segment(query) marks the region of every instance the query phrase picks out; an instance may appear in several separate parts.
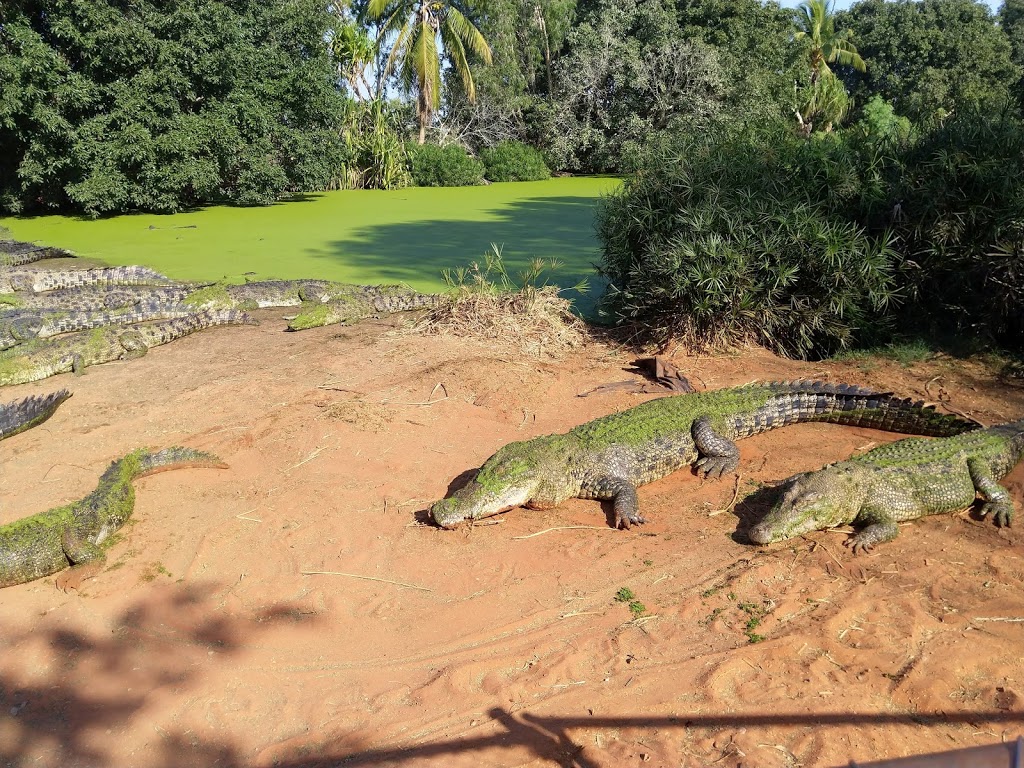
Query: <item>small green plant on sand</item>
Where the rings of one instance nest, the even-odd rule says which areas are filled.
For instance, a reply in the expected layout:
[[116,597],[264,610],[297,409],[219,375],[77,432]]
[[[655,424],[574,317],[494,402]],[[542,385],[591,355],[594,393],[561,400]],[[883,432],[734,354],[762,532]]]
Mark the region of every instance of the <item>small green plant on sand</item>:
[[615,593],[615,600],[618,602],[626,603],[634,618],[639,618],[646,613],[646,606],[638,600],[632,590],[627,587],[622,587]]
[[760,605],[753,603],[742,602],[737,605],[748,617],[745,627],[745,633],[750,643],[757,643],[766,639],[764,635],[756,633],[755,630],[760,626],[761,620],[769,611],[764,605]]

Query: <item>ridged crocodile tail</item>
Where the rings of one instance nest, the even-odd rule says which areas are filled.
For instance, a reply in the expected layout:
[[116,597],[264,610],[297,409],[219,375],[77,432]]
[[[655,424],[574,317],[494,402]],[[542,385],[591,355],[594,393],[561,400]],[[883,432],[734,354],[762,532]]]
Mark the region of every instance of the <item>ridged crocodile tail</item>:
[[226,464],[217,456],[211,453],[185,447],[175,446],[158,451],[141,453],[138,457],[138,469],[134,477],[142,477],[169,470],[191,467],[198,468],[227,468]]
[[63,389],[45,396],[32,396],[6,404],[0,404],[0,440],[27,430],[42,423],[52,416],[61,403],[68,399],[72,395],[68,390]]
[[900,398],[889,392],[880,392],[852,385],[812,381],[772,382],[764,385],[785,398],[785,407],[780,409],[777,401],[756,410],[751,417],[755,432],[797,422],[814,421],[939,437],[946,437],[981,428],[978,422],[950,414],[939,413],[933,405],[907,398]]
[[15,291],[47,291],[89,285],[168,285],[175,281],[149,268],[138,266],[124,266],[108,268],[77,270],[0,270],[0,293],[9,293]]
[[21,266],[50,258],[73,257],[72,253],[62,249],[43,246],[37,246],[31,243],[13,240],[0,240],[0,267],[12,267]]
[[147,347],[152,347],[168,343],[200,330],[221,325],[259,325],[256,321],[243,311],[227,309],[229,310],[205,310],[194,312],[183,317],[131,327],[137,331],[145,341]]

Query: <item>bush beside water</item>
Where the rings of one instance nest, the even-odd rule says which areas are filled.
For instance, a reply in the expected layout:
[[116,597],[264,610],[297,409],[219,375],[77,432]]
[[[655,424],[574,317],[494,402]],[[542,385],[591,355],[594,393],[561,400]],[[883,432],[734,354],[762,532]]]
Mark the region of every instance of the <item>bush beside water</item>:
[[421,145],[410,144],[408,147],[414,184],[418,186],[437,187],[473,186],[483,183],[484,166],[481,161],[469,155],[461,146],[455,145],[440,146],[427,144]]
[[493,147],[481,150],[481,158],[484,164],[487,179],[493,182],[528,181],[545,180],[551,178],[551,173],[540,151],[519,141],[502,141]]

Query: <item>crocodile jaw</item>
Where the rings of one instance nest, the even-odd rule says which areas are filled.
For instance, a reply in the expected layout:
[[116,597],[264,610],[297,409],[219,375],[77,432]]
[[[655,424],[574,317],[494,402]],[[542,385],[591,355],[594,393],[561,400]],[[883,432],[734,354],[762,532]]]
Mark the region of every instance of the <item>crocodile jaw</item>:
[[826,529],[852,522],[856,518],[861,500],[850,492],[854,489],[828,468],[818,472],[795,476],[782,498],[764,518],[749,530],[748,536],[753,543],[765,545],[802,535],[813,531]]
[[474,480],[451,496],[437,502],[431,507],[431,514],[436,523],[443,528],[450,529],[455,528],[465,522],[486,518],[525,505],[535,493],[537,484],[531,481],[509,486],[496,491],[487,490]]

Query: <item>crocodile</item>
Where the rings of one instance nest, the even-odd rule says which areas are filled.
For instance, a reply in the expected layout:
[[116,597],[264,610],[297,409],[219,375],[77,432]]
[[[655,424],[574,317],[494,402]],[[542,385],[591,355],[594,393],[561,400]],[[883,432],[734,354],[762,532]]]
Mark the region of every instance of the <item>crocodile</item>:
[[44,291],[88,285],[165,285],[175,282],[169,278],[149,268],[138,266],[124,266],[96,269],[24,270],[0,268],[0,293],[5,294],[15,291]]
[[63,389],[45,396],[32,396],[6,404],[0,404],[0,440],[7,438],[41,424],[52,416],[61,403],[70,397],[71,393],[67,389]]
[[369,286],[353,285],[347,294],[337,295],[324,302],[306,302],[298,315],[289,322],[288,331],[303,330],[333,324],[351,324],[370,317],[377,317],[381,315],[437,306],[445,297],[434,294],[423,294],[399,285]]
[[88,285],[42,292],[22,291],[0,294],[0,316],[20,313],[26,310],[37,310],[94,311],[118,309],[141,303],[176,303],[182,301],[185,297],[208,284],[198,284],[193,283],[161,286],[149,285]]
[[143,303],[119,310],[95,312],[91,311],[31,310],[0,315],[0,350],[6,349],[34,338],[44,338],[106,326],[125,326],[152,320],[178,318],[194,314],[195,310],[180,304],[154,303]]
[[846,542],[855,553],[869,551],[876,545],[894,539],[898,533],[898,523],[927,516],[964,510],[973,504],[979,494],[984,501],[978,512],[983,516],[991,514],[997,527],[1010,526],[1014,506],[1009,492],[998,483],[1024,456],[1024,420],[939,439],[909,438],[875,448],[863,454],[816,471],[797,475],[785,481],[783,495],[767,516],[750,529],[748,536],[755,544],[769,544],[814,531],[847,524],[864,527]]
[[298,306],[307,301],[319,303],[350,291],[353,286],[324,280],[300,279],[296,280],[278,280],[256,281],[239,284],[219,283],[197,290],[182,301],[197,308],[232,309],[250,310],[261,308]]
[[31,243],[6,239],[0,239],[0,267],[10,267],[21,266],[50,258],[73,257],[72,253],[63,249],[35,245]]
[[717,477],[738,467],[739,453],[734,440],[797,422],[827,422],[928,435],[953,435],[978,427],[974,423],[936,412],[932,406],[850,385],[810,381],[793,381],[751,385],[657,399],[580,425],[568,432],[511,443],[489,458],[467,485],[431,507],[432,518],[442,527],[450,528],[520,506],[538,509],[551,508],[570,498],[613,500],[616,528],[646,522],[639,512],[636,488],[692,463],[703,477]]
[[31,382],[61,373],[71,372],[80,373],[85,367],[116,360],[141,357],[148,349],[213,326],[232,324],[257,324],[247,314],[234,310],[204,310],[182,317],[121,328],[104,327],[52,339],[35,339],[0,353],[0,386]]
[[188,467],[226,468],[225,464],[214,454],[182,447],[173,447],[155,452],[139,449],[113,462],[102,475],[95,490],[80,500],[0,526],[0,588],[28,582],[63,571],[56,584],[63,589],[77,588],[83,580],[97,574],[105,561],[105,554],[100,545],[126,522],[133,512],[135,496],[133,480],[160,471]]

